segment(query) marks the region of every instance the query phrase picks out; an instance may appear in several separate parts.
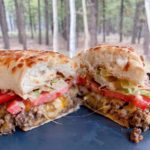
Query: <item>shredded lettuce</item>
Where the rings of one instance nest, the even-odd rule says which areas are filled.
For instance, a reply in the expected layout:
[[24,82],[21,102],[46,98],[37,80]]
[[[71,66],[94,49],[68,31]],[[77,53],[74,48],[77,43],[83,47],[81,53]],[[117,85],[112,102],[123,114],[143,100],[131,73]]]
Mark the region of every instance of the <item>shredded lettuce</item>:
[[40,95],[40,90],[36,90],[32,93],[37,97]]
[[133,88],[125,88],[123,89],[122,90],[122,91],[128,94],[135,94],[137,90]]
[[[150,97],[150,91],[145,91],[147,90],[140,89],[131,82],[125,79],[120,79],[116,77],[113,77],[111,73],[110,73],[104,68],[99,67],[98,69],[97,67],[97,72],[95,72],[99,75],[100,74],[109,82],[113,83],[116,88],[116,90],[123,93],[128,94],[136,95],[137,94],[144,95],[148,97]],[[148,82],[150,86],[150,81],[148,81]]]
[[140,89],[140,94],[142,95],[146,95],[144,96],[150,97],[150,92],[145,90]]
[[53,79],[52,81],[51,79],[51,84],[53,84],[57,82],[59,80],[57,79]]
[[147,97],[150,97],[150,91],[145,91],[147,90],[139,89],[138,87],[136,88],[127,88],[120,90],[123,92],[127,94],[131,94],[134,95],[138,93],[138,94],[143,95]]

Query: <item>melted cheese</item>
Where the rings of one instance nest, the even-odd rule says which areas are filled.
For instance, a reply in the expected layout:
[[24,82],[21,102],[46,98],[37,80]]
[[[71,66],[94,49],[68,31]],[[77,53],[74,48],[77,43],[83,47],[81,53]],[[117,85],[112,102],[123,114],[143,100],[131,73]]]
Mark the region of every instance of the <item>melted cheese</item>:
[[116,90],[124,88],[131,88],[136,86],[132,83],[133,82],[126,80],[128,79],[122,79],[114,76],[104,68],[98,68],[96,72],[95,73],[95,81],[99,83],[104,86],[108,86],[110,88],[108,89]]
[[66,97],[62,96],[53,101],[44,105],[44,110],[45,114],[44,114],[46,118],[53,118],[58,115],[58,114],[69,106],[69,101]]
[[[133,105],[129,103],[130,104],[124,105],[125,103],[124,101],[116,99],[110,99],[109,97],[109,99],[105,97],[99,97],[99,98],[93,94],[89,93],[90,94],[86,95],[84,105],[91,109],[95,112],[105,116],[106,117],[107,117],[117,123],[123,126],[128,127],[129,127],[129,122],[128,120],[130,115],[138,109]],[[125,111],[124,110],[128,113],[127,114],[125,118],[121,118],[120,115],[121,111]],[[115,112],[113,113],[109,112],[112,111],[111,110]],[[120,108],[117,108],[117,106],[120,106]],[[116,108],[114,107],[115,105],[116,107]]]

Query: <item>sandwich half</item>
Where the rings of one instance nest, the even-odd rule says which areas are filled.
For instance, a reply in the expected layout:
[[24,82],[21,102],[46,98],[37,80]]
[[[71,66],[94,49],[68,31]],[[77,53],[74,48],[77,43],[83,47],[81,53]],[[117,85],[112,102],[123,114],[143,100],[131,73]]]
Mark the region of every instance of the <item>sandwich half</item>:
[[27,131],[34,128],[53,120],[59,118],[68,114],[78,109],[79,107],[79,102],[76,98],[77,90],[74,84],[74,78],[76,66],[74,62],[67,57],[61,54],[50,51],[26,50],[6,50],[4,51],[0,51],[0,134],[5,134],[12,133],[17,126],[24,131]]
[[77,83],[79,87],[80,92],[78,96],[80,96],[83,100],[83,104],[95,112],[107,117],[122,126],[127,127],[137,127],[142,128],[145,132],[145,130],[149,129],[150,123],[150,89],[148,85],[148,80],[144,69],[144,65],[143,58],[134,52],[134,48],[124,46],[110,45],[103,44],[96,47],[80,53],[73,59],[78,63],[77,76]]

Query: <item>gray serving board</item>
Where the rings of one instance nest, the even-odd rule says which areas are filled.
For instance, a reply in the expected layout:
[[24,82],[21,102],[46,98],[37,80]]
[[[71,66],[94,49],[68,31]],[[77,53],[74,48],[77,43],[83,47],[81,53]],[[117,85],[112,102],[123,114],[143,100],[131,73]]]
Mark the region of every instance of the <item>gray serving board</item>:
[[52,122],[35,129],[28,132],[23,132],[18,130],[17,132],[11,135],[5,136],[0,136],[0,150],[150,150],[150,131],[144,133],[144,140],[138,144],[135,144],[129,141],[128,137],[129,135],[129,129],[122,128],[122,127],[108,119],[102,116],[96,114],[84,107],[80,107],[82,108],[76,112],[69,115],[60,119],[56,120],[56,122]]

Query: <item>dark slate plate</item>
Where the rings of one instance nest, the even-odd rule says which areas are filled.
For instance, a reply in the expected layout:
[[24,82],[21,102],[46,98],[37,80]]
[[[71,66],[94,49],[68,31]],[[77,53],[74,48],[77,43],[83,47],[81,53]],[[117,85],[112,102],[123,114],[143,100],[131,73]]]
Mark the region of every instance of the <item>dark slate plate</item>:
[[63,118],[57,120],[57,122],[52,122],[35,129],[28,132],[24,132],[18,131],[14,134],[7,136],[0,136],[0,150],[101,150],[99,149],[106,150],[150,150],[150,131],[144,133],[144,140],[138,144],[133,143],[128,140],[129,130],[123,128],[117,124],[106,118],[102,116],[95,114],[89,110],[81,106],[81,109],[76,112],[69,115]]

